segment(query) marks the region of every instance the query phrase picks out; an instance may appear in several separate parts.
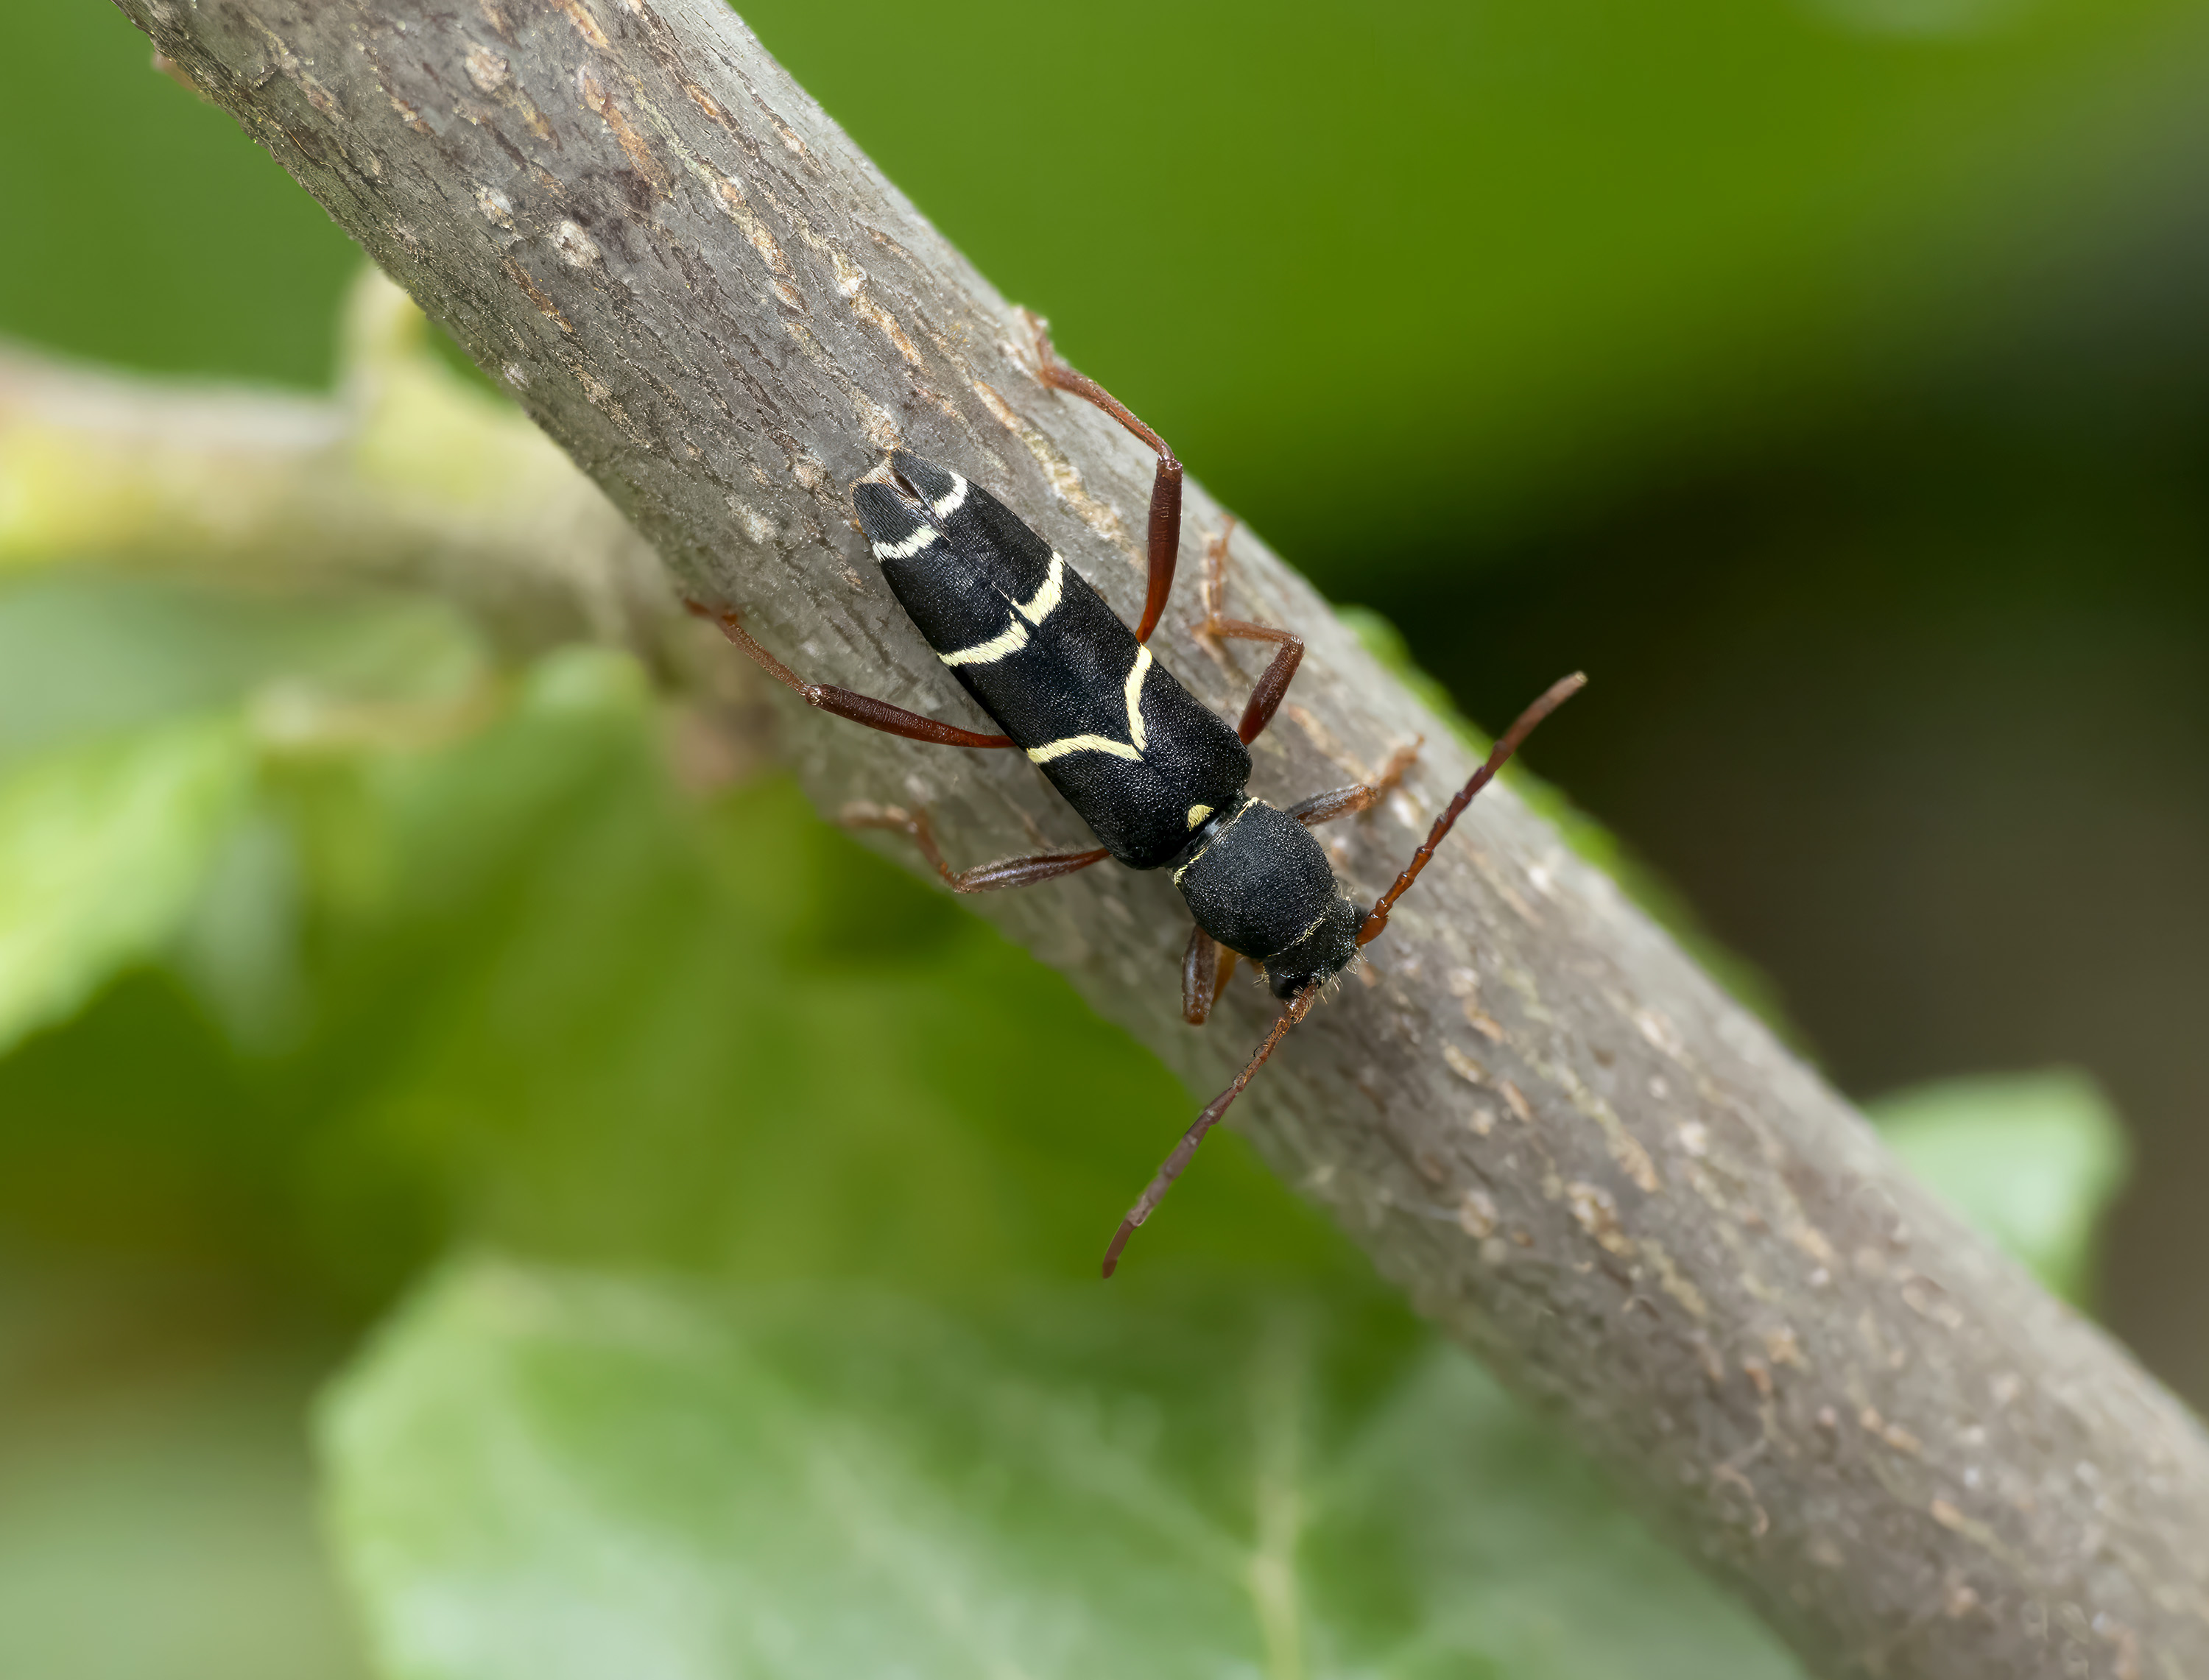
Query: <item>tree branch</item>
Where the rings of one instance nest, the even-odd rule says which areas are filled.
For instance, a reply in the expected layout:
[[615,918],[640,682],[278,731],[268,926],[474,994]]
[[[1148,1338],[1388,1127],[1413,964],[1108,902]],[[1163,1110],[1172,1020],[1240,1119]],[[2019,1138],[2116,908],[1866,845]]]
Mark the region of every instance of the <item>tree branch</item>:
[[202,382],[164,381],[72,364],[0,341],[0,562],[86,559],[240,581],[403,586],[426,588],[463,605],[510,650],[528,650],[582,636],[630,647],[659,663],[679,609],[649,546],[538,428],[464,382],[426,351],[423,318],[401,292],[372,272],[355,286],[346,307],[337,394],[326,399]]
[[[1417,1306],[1556,1412],[1674,1538],[1746,1593],[1820,1674],[1963,1677],[2209,1673],[2209,1447],[2195,1424],[2102,1334],[2053,1303],[1915,1187],[1856,1116],[1503,789],[1484,796],[1356,976],[1299,1029],[1237,1113],[1281,1176],[1327,1205]],[[196,87],[232,111],[562,444],[651,539],[686,592],[731,606],[803,674],[978,725],[871,568],[849,515],[851,486],[898,443],[969,471],[1047,533],[1124,613],[1136,608],[1149,458],[1099,414],[1037,382],[1025,326],[714,0],[119,0]],[[1399,803],[1339,836],[1338,870],[1366,894],[1385,884],[1471,766],[1444,730],[1369,659],[1314,593],[1249,536],[1237,536],[1229,588],[1235,614],[1297,628],[1310,647],[1292,702],[1257,748],[1257,791],[1283,802],[1365,774],[1417,734],[1428,743]],[[1163,878],[1103,870],[981,906],[1203,1090],[1225,1083],[1270,1013],[1239,988],[1201,1033],[1180,1023],[1174,976],[1187,918]],[[806,715],[788,733],[820,804],[888,796],[928,806],[954,858],[1083,846],[1082,826],[1019,757],[919,748]],[[1160,655],[1208,703],[1233,716],[1255,671],[1189,634],[1201,611],[1191,590],[1168,613]],[[1192,484],[1186,574],[1221,512]],[[1601,702],[1583,702],[1563,727],[1604,727]]]

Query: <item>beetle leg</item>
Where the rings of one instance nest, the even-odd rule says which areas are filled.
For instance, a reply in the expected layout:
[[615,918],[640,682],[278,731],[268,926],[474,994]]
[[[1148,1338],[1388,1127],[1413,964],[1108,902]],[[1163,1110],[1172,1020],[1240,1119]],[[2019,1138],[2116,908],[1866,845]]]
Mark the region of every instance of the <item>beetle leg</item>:
[[1238,953],[1219,945],[1201,926],[1195,926],[1186,948],[1183,966],[1183,1020],[1192,1026],[1203,1026],[1207,1020],[1220,989],[1229,981],[1239,960]]
[[1574,673],[1556,683],[1525,710],[1494,746],[1489,756],[1438,818],[1405,868],[1369,913],[1356,938],[1360,948],[1384,931],[1394,903],[1411,888],[1475,796],[1492,780],[1523,742],[1546,717],[1587,683],[1583,673]]
[[734,611],[712,608],[687,598],[683,604],[692,615],[714,622],[726,637],[775,679],[812,706],[880,732],[925,743],[980,749],[1008,748],[1014,744],[1008,736],[976,732],[918,714],[875,698],[837,687],[806,683],[750,635]]
[[1275,1050],[1286,1033],[1303,1019],[1320,997],[1321,989],[1314,985],[1298,993],[1285,1006],[1265,1039],[1231,1086],[1208,1104],[1163,1164],[1123,1220],[1109,1244],[1101,1268],[1104,1278],[1112,1277],[1121,1255],[1134,1231],[1145,1223],[1189,1161],[1203,1139]]
[[[1059,363],[1043,321],[1032,316],[1037,344],[1039,377],[1044,383],[1080,396],[1111,416],[1158,455],[1148,521],[1148,574],[1144,611],[1135,633],[1139,643],[1147,641],[1162,616],[1171,591],[1177,563],[1181,523],[1183,470],[1166,442],[1095,381]],[[1219,581],[1231,520],[1209,549],[1206,598],[1207,617],[1200,633],[1218,637],[1256,640],[1278,644],[1279,650],[1255,684],[1238,726],[1238,736],[1248,745],[1273,720],[1305,652],[1303,640],[1291,632],[1219,616]]]
[[840,824],[848,828],[881,828],[903,833],[913,839],[923,855],[955,893],[970,894],[1030,886],[1086,868],[1111,855],[1104,848],[1070,854],[1044,854],[1002,860],[960,871],[952,870],[937,846],[926,810],[857,804],[846,806],[840,815]]
[[1096,382],[1059,362],[1044,322],[1031,315],[1038,358],[1038,376],[1044,383],[1080,396],[1113,418],[1158,455],[1147,521],[1148,570],[1144,610],[1135,634],[1138,642],[1147,642],[1160,620],[1171,591],[1177,563],[1182,512],[1183,468],[1166,442]]
[[1260,641],[1277,645],[1278,651],[1254,685],[1237,731],[1246,746],[1268,726],[1285,697],[1306,649],[1301,637],[1285,629],[1222,617],[1227,546],[1237,521],[1231,515],[1207,546],[1203,601],[1207,615],[1197,633],[1212,637]]
[[1423,738],[1411,745],[1393,750],[1379,776],[1372,782],[1354,784],[1312,797],[1287,809],[1285,813],[1309,828],[1369,810],[1399,783],[1405,773],[1417,759]]

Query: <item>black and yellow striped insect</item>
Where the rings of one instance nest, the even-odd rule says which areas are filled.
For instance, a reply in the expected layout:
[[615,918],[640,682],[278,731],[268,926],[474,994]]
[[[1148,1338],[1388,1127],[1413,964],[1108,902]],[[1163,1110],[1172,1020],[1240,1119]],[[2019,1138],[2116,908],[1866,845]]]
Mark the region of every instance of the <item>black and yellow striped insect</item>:
[[1287,1033],[1373,938],[1468,804],[1541,720],[1584,683],[1578,674],[1558,682],[1520,718],[1445,810],[1391,888],[1369,910],[1343,894],[1309,827],[1370,808],[1405,772],[1413,754],[1400,751],[1375,780],[1334,790],[1283,810],[1249,794],[1251,743],[1282,702],[1304,651],[1301,639],[1287,630],[1221,617],[1217,611],[1225,535],[1213,545],[1205,635],[1261,641],[1278,648],[1233,730],[1190,695],[1147,647],[1171,594],[1180,543],[1182,467],[1165,442],[1094,382],[1060,364],[1040,340],[1044,380],[1098,405],[1156,452],[1145,611],[1132,633],[1073,567],[986,490],[955,473],[900,451],[890,458],[896,483],[862,482],[854,493],[858,517],[891,589],[943,664],[1004,734],[966,731],[852,691],[804,683],[750,636],[735,613],[698,608],[771,674],[814,706],[898,736],[944,745],[1024,750],[1103,843],[1094,851],[1014,858],[956,872],[945,862],[923,812],[891,810],[860,820],[906,831],[954,890],[976,893],[1035,884],[1111,858],[1135,870],[1169,869],[1195,922],[1183,964],[1184,1018],[1201,1026],[1238,956],[1259,966],[1285,1008],[1235,1082],[1204,1109],[1121,1225],[1102,1265],[1109,1278],[1129,1236],[1149,1216],[1204,1137]]

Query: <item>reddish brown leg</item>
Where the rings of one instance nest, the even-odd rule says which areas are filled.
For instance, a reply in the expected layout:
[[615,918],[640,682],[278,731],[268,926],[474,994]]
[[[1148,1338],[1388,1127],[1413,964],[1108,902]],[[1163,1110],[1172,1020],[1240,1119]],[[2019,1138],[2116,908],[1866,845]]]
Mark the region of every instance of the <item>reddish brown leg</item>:
[[1039,376],[1044,383],[1083,397],[1114,418],[1158,455],[1148,516],[1148,575],[1143,613],[1135,633],[1138,642],[1147,642],[1160,620],[1171,591],[1177,563],[1182,514],[1183,467],[1167,443],[1098,382],[1059,363],[1043,321],[1032,316],[1039,362]]
[[918,714],[880,700],[837,687],[805,683],[747,632],[735,611],[714,609],[686,599],[683,605],[693,615],[714,622],[725,636],[771,676],[812,706],[880,732],[925,743],[980,749],[1009,748],[1014,744],[1008,736],[975,732]]
[[1287,809],[1286,814],[1309,828],[1369,810],[1399,784],[1406,770],[1416,761],[1423,738],[1412,745],[1395,750],[1384,766],[1381,774],[1373,782],[1356,784],[1317,795]]
[[925,810],[909,812],[900,808],[857,804],[847,806],[839,817],[843,826],[852,828],[881,828],[903,833],[913,839],[923,855],[955,893],[970,894],[1030,886],[1086,868],[1111,855],[1104,849],[1069,854],[1046,854],[1004,860],[954,872],[939,850]]
[[1227,544],[1237,521],[1230,515],[1219,535],[1207,547],[1207,576],[1202,594],[1207,616],[1199,633],[1215,637],[1259,641],[1278,645],[1279,650],[1255,684],[1237,731],[1246,746],[1262,732],[1277,712],[1300,665],[1305,649],[1303,640],[1288,630],[1221,617]]
[[1239,958],[1238,954],[1219,945],[1201,926],[1194,927],[1183,959],[1183,984],[1184,1021],[1192,1026],[1205,1025],[1219,991],[1231,977]]
[[1120,1257],[1134,1231],[1146,1222],[1195,1153],[1206,1135],[1241,1093],[1291,1028],[1303,1019],[1320,997],[1320,987],[1309,987],[1289,1001],[1259,1048],[1231,1086],[1207,1105],[1162,1165],[1122,1223],[1110,1243],[1102,1265],[1103,1277],[1112,1277]]
[[1427,837],[1391,888],[1381,896],[1361,927],[1357,942],[1361,946],[1378,936],[1385,929],[1393,904],[1409,889],[1473,798],[1489,783],[1536,726],[1587,682],[1585,674],[1575,673],[1556,683],[1520,716],[1495,745],[1489,756],[1433,824]]

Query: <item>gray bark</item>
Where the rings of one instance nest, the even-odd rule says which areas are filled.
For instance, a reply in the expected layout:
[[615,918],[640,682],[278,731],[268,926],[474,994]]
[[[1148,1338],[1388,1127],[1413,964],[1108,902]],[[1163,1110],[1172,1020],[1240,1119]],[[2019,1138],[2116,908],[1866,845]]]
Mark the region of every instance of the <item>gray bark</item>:
[[[1509,794],[1485,795],[1358,972],[1296,1033],[1237,1115],[1282,1177],[1323,1203],[1424,1312],[1554,1412],[1677,1541],[1742,1591],[1823,1676],[2209,1675],[2209,1446],[2195,1423],[2102,1333],[2056,1304],[1913,1185],[1853,1112]],[[197,87],[232,112],[607,491],[692,594],[742,607],[761,637],[810,676],[978,725],[874,573],[848,513],[851,486],[899,443],[961,468],[1004,497],[1132,617],[1150,460],[1105,418],[1038,383],[1026,325],[714,0],[119,0]],[[1257,746],[1256,791],[1281,801],[1367,774],[1399,743],[1427,740],[1403,798],[1333,833],[1339,871],[1364,894],[1381,888],[1471,766],[1444,729],[1365,656],[1310,589],[1245,532],[1235,539],[1229,611],[1302,629],[1312,651],[1281,719]],[[1204,1091],[1224,1084],[1269,1016],[1263,997],[1238,986],[1204,1033],[1179,1022],[1175,973],[1188,921],[1164,879],[1105,870],[979,906]],[[858,798],[927,804],[958,860],[1088,843],[1080,824],[1017,756],[918,748],[810,714],[790,720],[793,756],[824,810]],[[1195,591],[1185,585],[1155,646],[1196,693],[1231,717],[1259,659],[1195,640]],[[1191,576],[1222,513],[1193,485],[1183,570]],[[1602,728],[1602,702],[1583,699],[1550,727]]]

